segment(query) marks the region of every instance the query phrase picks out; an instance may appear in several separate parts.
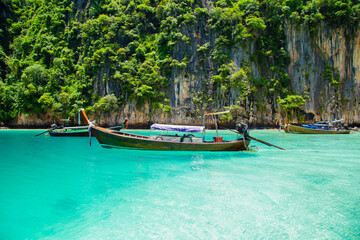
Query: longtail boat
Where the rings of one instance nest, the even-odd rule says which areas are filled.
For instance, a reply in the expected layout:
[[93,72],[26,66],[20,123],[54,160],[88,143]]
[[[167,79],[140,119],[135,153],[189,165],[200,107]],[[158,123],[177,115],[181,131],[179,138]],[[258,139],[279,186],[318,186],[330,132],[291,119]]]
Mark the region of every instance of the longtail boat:
[[[182,136],[175,134],[152,135],[148,136],[128,133],[104,128],[94,125],[87,117],[84,109],[80,109],[80,113],[82,120],[88,124],[91,135],[96,137],[101,146],[106,148],[121,147],[158,150],[192,151],[232,151],[247,150],[251,140],[248,138],[247,125],[243,125],[241,124],[237,125],[238,136],[236,140],[228,141],[223,141],[223,138],[219,136],[217,131],[217,137],[214,137],[212,141],[205,141],[205,126],[189,126],[176,125],[152,124],[151,129],[182,132]],[[204,115],[204,125],[205,125],[205,116],[214,116],[220,114],[226,113],[229,111],[225,112],[212,113]],[[201,132],[203,133],[202,137],[196,137],[192,134],[197,132]],[[216,129],[217,130],[217,126],[215,121]]]
[[343,121],[343,119],[339,119],[341,120],[328,121],[318,122],[314,124],[310,124],[299,126],[290,124],[286,124],[281,126],[283,130],[287,133],[293,133],[314,134],[349,134],[350,130],[339,127],[333,125],[333,123],[337,123]]
[[[50,136],[59,137],[85,137],[89,136],[88,126],[69,127],[65,127],[65,123],[68,124],[70,120],[70,117],[66,119],[62,119],[59,121],[65,122],[62,126],[58,127],[56,124],[52,124],[50,128],[46,131],[39,134],[34,135],[38,136],[45,133],[49,133]],[[128,124],[128,119],[125,119],[124,123],[122,125],[118,126],[111,127],[108,129],[113,130],[118,130],[118,131],[124,128],[127,128]],[[81,124],[80,113],[78,115],[78,122],[79,126]]]
[[58,137],[65,136],[75,136],[80,137],[89,136],[88,131],[88,127],[86,126],[81,126],[77,127],[62,127],[58,128],[56,127],[52,127],[49,131],[49,135],[52,136]]
[[[85,137],[89,136],[88,126],[80,126],[78,127],[66,127],[56,128],[52,128],[49,130],[49,134],[50,136],[61,137],[69,136],[70,137]],[[111,127],[108,129],[115,130],[120,130],[124,128],[124,124],[120,126]]]

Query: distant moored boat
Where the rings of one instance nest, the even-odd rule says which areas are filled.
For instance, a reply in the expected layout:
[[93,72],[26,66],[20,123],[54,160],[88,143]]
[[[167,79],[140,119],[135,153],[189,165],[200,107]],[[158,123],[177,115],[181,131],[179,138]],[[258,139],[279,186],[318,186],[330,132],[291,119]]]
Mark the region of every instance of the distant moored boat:
[[341,126],[335,126],[332,124],[342,122],[344,120],[342,119],[339,120],[329,121],[318,122],[314,124],[311,124],[299,126],[291,124],[286,124],[281,126],[283,130],[287,133],[294,133],[313,134],[349,134],[351,130],[345,129]]

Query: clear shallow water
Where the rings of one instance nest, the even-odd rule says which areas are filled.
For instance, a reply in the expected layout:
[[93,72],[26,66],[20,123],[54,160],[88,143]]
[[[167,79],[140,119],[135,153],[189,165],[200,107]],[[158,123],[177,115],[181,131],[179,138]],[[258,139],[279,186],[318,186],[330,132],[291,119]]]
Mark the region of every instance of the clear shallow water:
[[[57,138],[43,135],[33,138],[41,130],[1,130],[0,135],[0,239],[360,239],[360,134],[342,135],[296,135],[280,133],[276,130],[253,130],[251,135],[287,149],[283,151],[254,142],[261,150],[257,152],[175,152],[101,148],[96,139],[92,138],[92,147],[89,147],[88,138]],[[220,133],[228,138],[233,134],[226,131]],[[148,134],[148,130],[133,132]]]

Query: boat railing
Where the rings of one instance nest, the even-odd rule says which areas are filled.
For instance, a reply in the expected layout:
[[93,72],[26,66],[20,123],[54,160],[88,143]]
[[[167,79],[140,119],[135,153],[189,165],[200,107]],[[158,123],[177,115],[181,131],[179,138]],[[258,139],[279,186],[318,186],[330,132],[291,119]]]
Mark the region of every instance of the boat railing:
[[110,132],[118,135],[122,135],[136,138],[148,139],[151,138],[147,136],[134,134],[123,132],[113,130],[113,131]]
[[81,130],[88,129],[88,126],[79,126],[77,127],[65,127],[62,129],[69,130]]

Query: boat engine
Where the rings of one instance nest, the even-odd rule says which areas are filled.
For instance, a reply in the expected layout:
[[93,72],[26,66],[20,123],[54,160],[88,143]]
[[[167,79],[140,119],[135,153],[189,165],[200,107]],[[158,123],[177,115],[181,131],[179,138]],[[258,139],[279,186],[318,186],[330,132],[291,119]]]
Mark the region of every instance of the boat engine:
[[248,125],[242,122],[240,122],[236,124],[236,130],[237,130],[239,134],[243,135],[245,138],[246,139],[248,138],[249,134],[248,129]]

